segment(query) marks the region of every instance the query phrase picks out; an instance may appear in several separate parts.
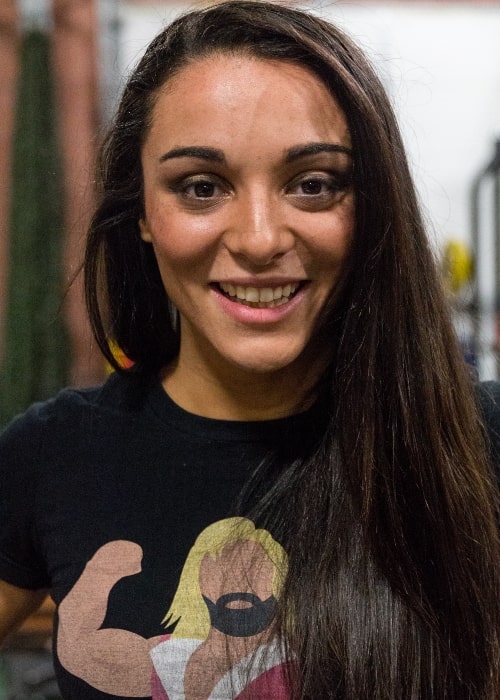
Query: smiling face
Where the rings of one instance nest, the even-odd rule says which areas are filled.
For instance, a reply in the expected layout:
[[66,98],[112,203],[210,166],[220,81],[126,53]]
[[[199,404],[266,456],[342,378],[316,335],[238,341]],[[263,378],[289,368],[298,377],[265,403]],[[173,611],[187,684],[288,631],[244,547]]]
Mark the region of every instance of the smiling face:
[[354,228],[354,202],[349,133],[344,115],[322,82],[306,69],[293,64],[232,55],[213,55],[188,64],[160,90],[152,114],[152,121],[142,152],[145,205],[145,214],[140,223],[142,239],[152,243],[166,291],[180,312],[181,344],[176,376],[194,385],[201,378],[218,382],[244,377],[284,375],[294,393],[315,362],[319,364],[323,351],[311,342],[318,315],[335,286],[344,262]]

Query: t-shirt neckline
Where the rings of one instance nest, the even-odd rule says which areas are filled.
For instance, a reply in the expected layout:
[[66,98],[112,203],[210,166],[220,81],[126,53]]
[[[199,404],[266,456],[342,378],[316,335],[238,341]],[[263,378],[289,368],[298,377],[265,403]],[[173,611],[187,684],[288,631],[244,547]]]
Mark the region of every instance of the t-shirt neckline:
[[316,423],[317,407],[314,406],[303,412],[280,418],[257,421],[245,421],[209,418],[188,411],[177,404],[169,395],[164,388],[159,377],[152,386],[150,394],[150,406],[154,413],[156,418],[171,425],[184,432],[195,433],[214,439],[245,440],[262,440],[270,437],[275,438],[280,434],[304,430]]

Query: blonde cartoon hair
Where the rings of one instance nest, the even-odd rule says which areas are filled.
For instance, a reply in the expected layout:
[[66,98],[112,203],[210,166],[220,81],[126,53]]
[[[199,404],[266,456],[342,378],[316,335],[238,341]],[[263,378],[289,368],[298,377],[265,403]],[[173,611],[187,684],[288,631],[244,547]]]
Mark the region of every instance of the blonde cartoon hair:
[[253,541],[261,545],[274,567],[272,584],[273,596],[279,598],[287,568],[287,556],[281,545],[275,541],[267,530],[258,528],[248,519],[241,517],[234,517],[215,522],[203,530],[197,538],[186,559],[179,582],[178,588],[171,605],[163,621],[167,626],[177,622],[172,638],[207,639],[210,627],[209,614],[201,592],[199,576],[202,561],[207,554],[214,560],[221,554],[225,547],[236,542]]

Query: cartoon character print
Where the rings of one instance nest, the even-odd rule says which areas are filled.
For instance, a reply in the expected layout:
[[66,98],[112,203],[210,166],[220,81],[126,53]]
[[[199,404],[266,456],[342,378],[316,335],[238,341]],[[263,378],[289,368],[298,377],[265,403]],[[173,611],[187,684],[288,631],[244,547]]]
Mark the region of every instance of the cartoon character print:
[[256,529],[251,521],[241,518],[232,518],[215,523],[204,530],[197,539],[186,560],[175,597],[164,621],[168,624],[177,623],[172,636],[152,649],[151,656],[161,687],[157,683],[152,697],[173,700],[204,698],[212,700],[251,697],[274,698],[283,697],[282,658],[280,643],[272,634],[272,624],[286,566],[286,555],[281,547],[266,530]]
[[230,518],[210,525],[199,535],[186,559],[175,596],[163,622],[168,626],[175,625],[172,634],[147,639],[124,629],[100,629],[105,617],[110,590],[121,578],[141,571],[142,548],[133,542],[115,541],[102,546],[87,564],[76,584],[60,605],[57,649],[60,662],[68,671],[102,692],[127,697],[141,697],[151,695],[154,700],[240,700],[261,699],[286,700],[282,646],[273,631],[273,619],[287,565],[286,553],[265,529],[257,529],[249,519]]

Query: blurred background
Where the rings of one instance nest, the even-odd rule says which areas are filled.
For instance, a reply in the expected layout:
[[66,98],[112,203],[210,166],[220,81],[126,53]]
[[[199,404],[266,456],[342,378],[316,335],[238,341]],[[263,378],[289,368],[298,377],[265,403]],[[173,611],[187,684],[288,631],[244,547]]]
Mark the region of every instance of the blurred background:
[[[34,401],[48,397],[64,385],[87,386],[101,381],[107,370],[92,341],[84,311],[80,270],[85,233],[93,207],[93,164],[98,144],[112,115],[127,76],[148,43],[164,24],[197,2],[134,0],[0,0],[0,428]],[[434,247],[467,360],[482,379],[499,377],[500,223],[500,0],[459,0],[332,2],[311,1],[296,4],[340,24],[366,49],[383,80],[397,112]],[[51,607],[50,602],[9,641],[0,657],[0,700],[57,698],[50,658]]]

